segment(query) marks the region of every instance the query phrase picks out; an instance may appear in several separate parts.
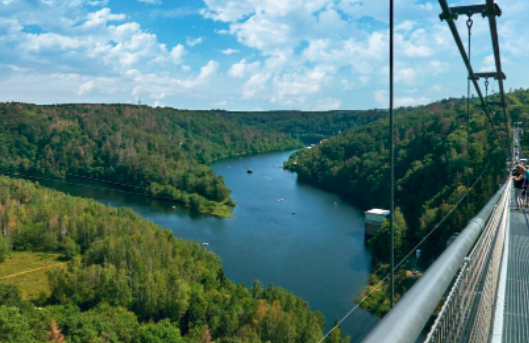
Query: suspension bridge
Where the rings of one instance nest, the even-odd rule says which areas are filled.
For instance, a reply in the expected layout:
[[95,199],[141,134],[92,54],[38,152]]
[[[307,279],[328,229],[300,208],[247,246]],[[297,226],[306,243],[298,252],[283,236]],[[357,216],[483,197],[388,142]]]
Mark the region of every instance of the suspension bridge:
[[[505,170],[505,180],[498,191],[474,218],[467,217],[468,224],[414,285],[398,302],[394,304],[394,273],[389,273],[379,284],[387,283],[390,289],[391,310],[369,333],[361,342],[368,343],[412,343],[416,342],[437,343],[465,342],[486,343],[529,343],[529,209],[518,210],[509,171],[513,164],[524,160],[520,144],[521,122],[509,122],[504,85],[505,75],[502,69],[497,20],[503,14],[500,6],[493,0],[486,0],[482,4],[462,6],[449,6],[447,0],[438,0],[441,11],[439,18],[447,24],[467,71],[467,137],[470,137],[470,111],[472,88],[477,96],[481,110],[488,120],[497,145],[502,148],[508,160]],[[488,20],[495,69],[484,72],[475,72],[472,63],[472,31],[474,20]],[[393,0],[390,0],[390,141],[393,152],[393,24]],[[470,192],[481,176],[471,186],[468,159],[466,171],[467,193],[454,207],[463,206],[465,197],[468,202]],[[391,255],[390,270],[395,272],[403,262],[415,249],[396,265],[393,257],[393,218],[391,218]],[[489,101],[489,81],[497,82],[499,90],[499,101]],[[394,205],[393,154],[389,162],[391,166],[391,211],[393,216]],[[461,18],[465,19],[466,42],[464,41],[456,23]],[[359,305],[343,317],[338,324],[342,323]],[[322,341],[338,326],[334,326]],[[377,289],[378,285],[361,302]],[[471,144],[467,138],[467,149]]]
[[[517,203],[513,196],[512,183],[508,178],[501,188],[476,217],[468,221],[467,225],[436,261],[370,333],[363,341],[367,343],[393,342],[398,343],[423,341],[429,343],[466,342],[520,343],[529,341],[529,215],[526,210],[517,211]],[[440,19],[447,23],[468,72],[467,95],[467,132],[470,137],[470,107],[471,85],[477,95],[497,141],[511,161],[519,163],[521,158],[520,143],[520,123],[514,123],[513,136],[511,141],[504,88],[505,75],[502,68],[496,18],[502,15],[500,7],[492,0],[477,5],[450,7],[446,0],[439,0],[441,10]],[[488,21],[496,70],[476,73],[471,63],[472,39],[472,29],[475,17]],[[491,102],[488,98],[489,79],[498,81],[500,102]],[[466,17],[468,42],[466,48],[456,24],[459,17]],[[495,113],[498,106],[502,113],[502,122],[498,123]],[[467,189],[471,189],[470,180],[467,176]],[[480,83],[483,79],[485,88],[483,93]]]
[[[423,341],[427,343],[466,342],[518,343],[529,342],[529,210],[517,210],[517,205],[513,195],[512,182],[508,180],[477,216],[472,219],[455,240],[396,305],[369,334],[363,342],[370,343],[393,342],[398,343]],[[519,145],[520,127],[513,129],[513,156],[521,156]],[[429,325],[434,317],[434,325]]]

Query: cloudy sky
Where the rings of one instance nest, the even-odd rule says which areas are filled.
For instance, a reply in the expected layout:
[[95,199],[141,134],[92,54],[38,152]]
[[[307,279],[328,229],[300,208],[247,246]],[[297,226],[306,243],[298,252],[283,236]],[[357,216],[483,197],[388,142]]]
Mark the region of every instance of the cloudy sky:
[[[296,109],[307,110],[360,109],[388,106],[388,0],[370,0],[48,0],[0,0],[0,101],[20,101],[38,103],[92,102],[142,102],[150,105],[194,109],[218,108],[240,110]],[[445,22],[439,22],[440,5],[434,0],[396,0],[396,105],[416,105],[451,96],[461,96],[466,93],[465,69]],[[506,88],[528,87],[529,69],[529,0],[498,0],[504,14],[498,19],[503,63],[507,77]],[[486,19],[476,16],[474,28],[473,63],[477,71],[490,71],[493,65],[489,28]],[[459,18],[461,35],[466,39],[465,18]],[[448,0],[451,5],[471,4],[475,2]]]

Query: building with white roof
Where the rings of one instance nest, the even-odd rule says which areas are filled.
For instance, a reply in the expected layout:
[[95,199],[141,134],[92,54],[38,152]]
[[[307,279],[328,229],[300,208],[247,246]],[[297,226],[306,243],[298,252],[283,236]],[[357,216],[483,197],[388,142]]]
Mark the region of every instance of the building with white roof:
[[384,219],[390,215],[390,211],[382,209],[372,209],[365,212],[365,239],[367,240],[373,237],[381,226]]

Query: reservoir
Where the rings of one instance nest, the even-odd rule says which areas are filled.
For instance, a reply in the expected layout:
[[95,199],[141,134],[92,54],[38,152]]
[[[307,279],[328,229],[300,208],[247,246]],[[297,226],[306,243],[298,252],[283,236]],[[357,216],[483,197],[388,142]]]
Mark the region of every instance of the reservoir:
[[[169,202],[129,194],[110,188],[99,188],[101,184],[83,180],[74,185],[58,181],[38,181],[42,184],[76,196],[87,197],[115,207],[128,207],[147,219],[165,228],[172,230],[176,236],[183,239],[209,243],[207,248],[220,256],[226,275],[233,281],[251,287],[255,279],[260,280],[265,287],[270,284],[288,289],[308,302],[312,310],[320,310],[324,315],[329,328],[335,318],[341,318],[353,308],[358,294],[366,285],[371,269],[371,256],[364,242],[364,227],[363,212],[334,194],[298,182],[295,174],[280,168],[293,151],[222,160],[211,165],[217,174],[223,176],[227,185],[232,191],[232,199],[238,203],[233,212],[235,218],[223,219],[194,214]],[[342,325],[343,334],[351,335],[353,343],[365,335],[379,320],[359,307]],[[246,173],[249,168],[253,173]]]

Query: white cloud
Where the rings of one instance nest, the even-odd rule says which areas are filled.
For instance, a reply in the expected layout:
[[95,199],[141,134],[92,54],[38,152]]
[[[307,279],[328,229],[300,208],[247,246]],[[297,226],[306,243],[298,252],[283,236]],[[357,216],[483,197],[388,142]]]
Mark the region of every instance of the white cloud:
[[187,45],[191,47],[193,47],[202,43],[203,41],[202,37],[195,38],[195,39],[188,37],[187,36],[186,43]]
[[173,61],[178,64],[182,62],[182,58],[185,53],[185,49],[183,45],[179,44],[172,49],[170,55]]
[[188,89],[195,88],[199,86],[203,85],[207,82],[217,73],[219,66],[216,61],[210,60],[207,64],[202,67],[199,74],[196,78],[189,79],[179,82],[181,86]]
[[447,62],[441,62],[437,60],[432,60],[428,65],[428,69],[430,70],[433,75],[437,75],[448,72],[449,67],[450,69],[450,64]]
[[228,101],[224,100],[214,103],[213,104],[214,107],[221,108],[221,109],[226,107],[228,105]]
[[229,76],[236,78],[242,78],[249,74],[253,73],[258,70],[260,66],[260,62],[259,61],[251,63],[247,63],[246,59],[244,59],[239,62],[234,64],[233,64],[228,73]]
[[407,20],[403,22],[397,25],[396,24],[395,31],[401,31],[406,33],[412,30],[414,26],[414,22],[410,21],[411,20]]
[[237,49],[227,48],[229,49],[222,50],[222,53],[226,55],[230,55],[239,53],[240,51]]
[[87,29],[91,28],[104,26],[110,21],[122,21],[126,18],[124,14],[112,14],[110,8],[104,8],[96,12],[90,13],[89,12],[87,20],[83,23],[82,28]]
[[318,100],[315,106],[311,108],[312,110],[317,111],[325,111],[336,110],[340,109],[342,101],[340,99],[332,98],[324,98],[326,99],[322,99]]
[[274,96],[271,101],[274,102],[278,102],[284,105],[294,105],[292,104],[302,105],[309,96],[319,93],[324,85],[331,81],[332,78],[329,76],[326,70],[319,68],[312,69],[308,69],[300,73],[284,74],[281,76],[276,76],[273,81],[274,87]]
[[206,79],[210,77],[218,71],[218,67],[219,67],[218,63],[216,61],[210,60],[205,66],[201,68],[201,71],[199,77],[201,79]]
[[431,102],[431,99],[426,97],[416,97],[418,98],[412,97],[396,97],[395,100],[395,106],[399,107],[400,106],[405,106],[403,107],[412,106],[424,105]]
[[414,69],[410,68],[404,68],[406,69],[401,69],[397,71],[395,76],[395,80],[397,83],[401,83],[408,86],[414,84],[415,82],[416,77],[416,73]]
[[445,90],[444,87],[438,84],[436,84],[431,87],[430,86],[430,91],[435,92],[440,92]]
[[94,81],[89,81],[85,83],[84,83],[80,86],[79,87],[78,91],[78,95],[82,95],[89,92],[94,89],[95,85]]
[[161,4],[161,1],[159,0],[137,0],[137,1],[148,4],[152,5],[157,4]]
[[340,88],[345,91],[351,90],[355,88],[355,85],[348,80],[346,79],[342,79],[340,82],[342,87]]
[[[412,97],[408,96],[404,97],[400,97],[396,96],[394,99],[394,107],[403,107],[423,105],[431,102],[431,99],[424,97]],[[385,108],[389,107],[389,98],[388,91],[384,90],[379,90],[374,92],[374,96],[375,100],[381,107]]]
[[366,76],[360,76],[359,79],[362,84],[363,85],[367,85],[369,83],[370,79],[370,77]]
[[252,75],[248,81],[244,85],[242,90],[243,94],[243,99],[247,99],[254,98],[257,93],[264,91],[267,84],[270,78],[270,73],[257,73]]
[[483,72],[488,72],[496,70],[494,55],[493,56],[492,54],[487,56],[482,60],[481,65],[480,71]]
[[205,0],[204,2],[206,3],[207,9],[202,10],[202,14],[207,18],[211,18],[218,21],[229,22],[235,21],[252,10],[252,5],[245,1],[235,1],[213,0]]

